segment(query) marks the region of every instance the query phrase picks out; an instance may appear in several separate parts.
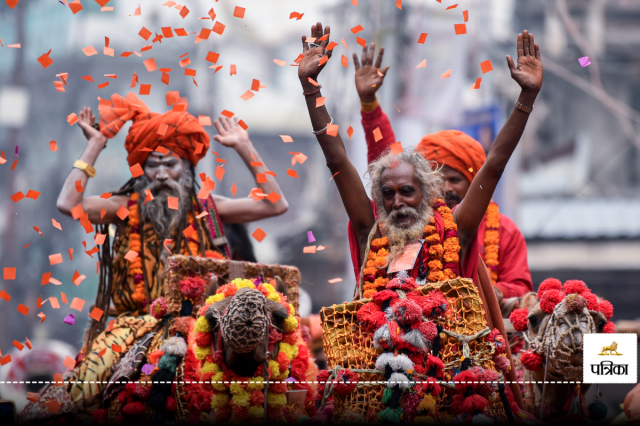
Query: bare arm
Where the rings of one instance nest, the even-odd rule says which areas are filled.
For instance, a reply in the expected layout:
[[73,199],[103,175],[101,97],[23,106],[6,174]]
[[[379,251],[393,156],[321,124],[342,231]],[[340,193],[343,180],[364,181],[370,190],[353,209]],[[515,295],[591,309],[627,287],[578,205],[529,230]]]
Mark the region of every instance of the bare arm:
[[[76,181],[80,181],[83,189],[86,189],[89,178],[85,172],[73,167],[64,184],[57,201],[57,208],[64,214],[71,215],[71,210],[80,203],[84,212],[89,214],[88,219],[95,224],[121,223],[116,213],[127,202],[128,198],[124,196],[116,196],[106,199],[96,196],[84,198],[84,192],[77,192]],[[100,131],[92,127],[95,118],[92,114],[91,108],[84,107],[80,114],[80,119],[78,123],[88,141],[87,147],[79,159],[93,167],[98,156],[106,145],[107,139]],[[107,212],[101,217],[102,208]]]
[[[213,137],[223,145],[235,149],[255,178],[258,173],[265,175],[267,182],[259,184],[264,194],[268,195],[273,192],[282,197],[274,203],[265,198],[258,201],[249,198],[237,199],[232,199],[220,196],[213,196],[221,219],[225,223],[246,223],[280,215],[288,211],[288,204],[279,186],[276,181],[275,177],[264,174],[269,171],[250,141],[248,133],[238,125],[236,121],[222,116],[213,123],[220,134]],[[252,166],[251,162],[261,163],[261,166]]]
[[[493,143],[488,154],[487,159],[472,182],[466,196],[455,212],[454,217],[458,227],[458,232],[462,249],[462,259],[466,257],[466,251],[473,240],[503,172],[524,131],[529,115],[521,110],[514,108],[510,116]],[[537,95],[542,85],[543,73],[539,47],[534,41],[533,35],[524,30],[524,34],[519,34],[517,38],[517,66],[511,57],[507,55],[507,61],[512,77],[523,89],[517,101],[526,106],[533,106]]]
[[[360,247],[360,252],[364,254],[367,237],[375,221],[368,196],[357,171],[347,156],[345,148],[340,135],[331,136],[324,132],[316,136],[326,159],[327,166],[334,178]],[[310,82],[309,77],[317,82],[317,77],[324,66],[319,64],[319,60],[325,55],[325,46],[329,43],[329,39],[318,41],[323,35],[321,23],[317,23],[311,30],[311,36],[316,38],[315,43],[321,46],[310,48],[306,35],[302,37],[304,57],[299,64],[298,72],[304,94],[315,92],[319,88]],[[316,99],[323,95],[319,92],[305,97],[313,129],[317,131],[326,128],[331,119],[325,106],[316,108]],[[325,27],[324,35],[329,35],[330,27]],[[326,55],[330,57],[332,51],[326,51]]]

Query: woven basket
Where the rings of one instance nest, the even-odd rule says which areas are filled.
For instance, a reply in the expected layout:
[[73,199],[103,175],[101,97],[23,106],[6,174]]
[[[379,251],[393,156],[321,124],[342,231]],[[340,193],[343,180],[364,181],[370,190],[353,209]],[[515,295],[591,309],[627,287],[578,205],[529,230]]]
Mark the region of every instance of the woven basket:
[[[380,352],[373,347],[373,342],[369,331],[361,329],[357,319],[357,310],[371,300],[364,299],[359,301],[338,304],[321,310],[324,350],[327,360],[328,368],[342,367],[352,369],[375,369],[375,361]],[[481,299],[471,279],[458,278],[440,283],[429,283],[416,290],[425,295],[434,290],[441,290],[450,303],[444,315],[435,322],[446,329],[459,334],[472,335],[484,329],[486,325]],[[356,419],[372,422],[377,422],[377,414],[386,407],[381,403],[384,385],[361,383],[367,381],[384,381],[383,374],[360,373],[358,376],[359,384],[355,391],[346,395],[334,395],[334,409],[332,421],[339,422]],[[457,339],[441,333],[441,344],[440,357],[445,365],[445,379],[450,380],[454,368],[461,366],[461,346]],[[474,365],[495,370],[491,355],[491,345],[482,338],[469,342],[470,354]],[[506,418],[500,399],[492,397],[489,412],[502,418]],[[446,410],[446,393],[437,399],[439,410]]]
[[300,271],[296,267],[280,265],[270,265],[247,262],[242,262],[190,256],[177,255],[168,258],[168,268],[165,280],[165,299],[168,305],[169,312],[179,312],[184,298],[179,288],[179,282],[190,275],[196,275],[204,279],[207,285],[203,294],[200,299],[194,303],[194,313],[202,305],[210,294],[214,294],[217,288],[237,278],[255,279],[262,276],[263,282],[268,282],[278,277],[284,282],[288,291],[287,299],[294,307],[297,314],[298,310],[299,288],[301,277]]

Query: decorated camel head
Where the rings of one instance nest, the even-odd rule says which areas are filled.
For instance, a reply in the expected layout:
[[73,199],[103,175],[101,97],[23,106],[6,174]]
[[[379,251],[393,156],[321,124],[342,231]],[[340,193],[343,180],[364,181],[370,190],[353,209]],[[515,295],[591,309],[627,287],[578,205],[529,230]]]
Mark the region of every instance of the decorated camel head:
[[[288,316],[287,309],[281,304],[269,299],[258,290],[244,287],[238,290],[233,297],[227,297],[209,307],[206,312],[205,316],[210,326],[214,351],[222,350],[225,365],[234,373],[242,377],[250,377],[258,367],[268,361],[269,333],[270,326],[280,333],[284,332],[284,322]],[[277,286],[280,292],[286,291],[286,287]],[[270,356],[274,359],[277,353]]]
[[564,285],[557,279],[549,278],[541,283],[536,298],[528,298],[528,307],[514,310],[511,314],[510,319],[516,331],[523,333],[527,349],[520,357],[520,362],[525,369],[523,378],[525,382],[536,382],[528,386],[525,401],[530,411],[542,420],[549,420],[563,415],[582,416],[586,414],[579,403],[574,411],[568,412],[566,406],[572,407],[570,399],[586,392],[588,385],[577,385],[545,384],[545,382],[572,381],[582,382],[583,378],[583,335],[590,333],[615,333],[615,325],[609,321],[613,314],[613,307],[610,302],[597,297],[589,290],[584,282],[577,280],[566,281]]

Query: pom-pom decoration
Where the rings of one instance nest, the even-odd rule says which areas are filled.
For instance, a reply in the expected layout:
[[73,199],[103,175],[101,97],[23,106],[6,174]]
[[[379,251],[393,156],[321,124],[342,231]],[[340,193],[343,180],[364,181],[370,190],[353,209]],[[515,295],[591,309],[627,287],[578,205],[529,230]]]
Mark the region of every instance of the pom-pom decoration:
[[612,304],[608,301],[607,301],[603,299],[601,300],[600,300],[598,305],[597,310],[603,314],[607,320],[611,319],[613,315],[613,308]]
[[168,305],[163,297],[159,297],[153,301],[150,308],[150,312],[154,318],[159,319],[165,316],[168,310]]
[[528,316],[529,312],[527,308],[522,308],[520,309],[515,309],[511,314],[509,318],[515,330],[519,332],[525,332],[528,328]]
[[617,328],[616,327],[615,323],[608,321],[603,328],[603,333],[616,333]]
[[179,286],[181,293],[187,298],[193,300],[198,299],[202,294],[204,292],[205,282],[202,278],[195,276],[197,277],[190,277],[180,281]]
[[608,412],[608,408],[606,404],[601,401],[595,401],[588,405],[587,410],[589,414],[589,418],[595,421],[599,421],[607,417]]
[[564,293],[559,290],[552,289],[545,292],[540,300],[540,307],[545,313],[550,314],[552,313],[558,303],[560,303],[565,297]]
[[520,361],[524,368],[531,371],[538,371],[542,369],[543,365],[543,360],[542,356],[536,353],[530,351],[526,351],[521,354]]
[[543,296],[543,294],[549,290],[557,290],[562,291],[562,283],[558,279],[552,278],[546,278],[540,285],[538,289],[537,296],[540,300]]
[[563,286],[562,290],[566,295],[573,294],[578,294],[580,295],[585,292],[589,291],[586,285],[583,281],[579,280],[567,280]]

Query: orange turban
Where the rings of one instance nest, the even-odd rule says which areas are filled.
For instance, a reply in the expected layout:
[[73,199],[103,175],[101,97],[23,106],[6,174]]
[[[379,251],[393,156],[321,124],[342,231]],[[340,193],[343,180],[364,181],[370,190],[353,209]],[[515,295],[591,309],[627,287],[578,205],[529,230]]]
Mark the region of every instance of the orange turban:
[[[179,156],[188,160],[195,166],[206,154],[209,147],[210,138],[198,120],[193,116],[185,111],[169,111],[163,114],[151,112],[147,106],[134,93],[130,93],[124,98],[117,94],[112,95],[110,102],[102,100],[99,108],[101,132],[108,138],[114,138],[129,119],[133,121],[125,141],[125,147],[128,153],[127,161],[130,166],[137,164],[143,165],[150,152],[161,146],[171,150]],[[164,135],[159,134],[158,131],[163,125],[167,126]]]
[[428,160],[437,162],[439,166],[444,165],[451,167],[464,175],[471,182],[480,168],[486,160],[486,155],[482,146],[480,143],[463,132],[456,130],[446,130],[424,136],[419,144],[415,148],[418,153]]

